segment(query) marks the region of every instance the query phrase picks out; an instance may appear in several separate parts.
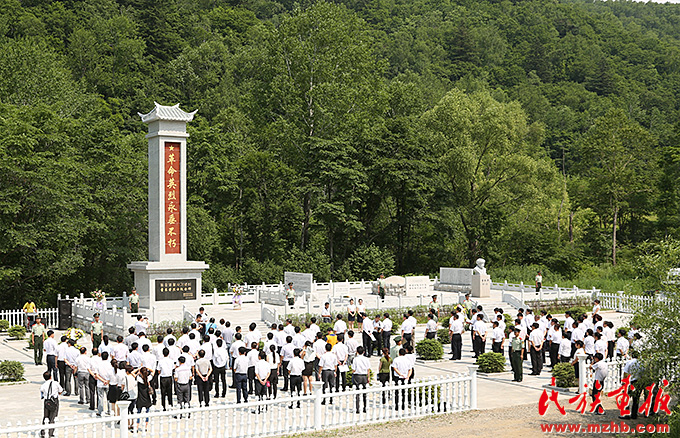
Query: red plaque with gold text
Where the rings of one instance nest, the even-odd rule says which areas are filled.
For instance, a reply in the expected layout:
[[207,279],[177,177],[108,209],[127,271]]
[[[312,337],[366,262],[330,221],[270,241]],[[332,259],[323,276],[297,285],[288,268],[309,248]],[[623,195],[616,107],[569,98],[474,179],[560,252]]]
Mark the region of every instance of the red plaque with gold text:
[[181,225],[180,206],[180,185],[181,181],[180,174],[180,143],[172,142],[166,142],[165,145],[165,213],[165,254],[181,254],[180,223]]

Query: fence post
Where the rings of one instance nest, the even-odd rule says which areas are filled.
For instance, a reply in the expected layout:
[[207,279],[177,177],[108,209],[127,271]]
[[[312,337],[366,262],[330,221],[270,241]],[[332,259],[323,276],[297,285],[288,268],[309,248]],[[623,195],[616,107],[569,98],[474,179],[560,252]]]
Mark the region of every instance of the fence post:
[[322,410],[323,388],[323,381],[312,381],[312,391],[315,397],[314,402],[314,430],[321,430],[323,426],[323,414]]
[[119,433],[119,438],[128,438],[128,409],[131,402],[128,400],[122,400],[117,402],[117,406],[120,411]]
[[478,365],[468,365],[469,374],[471,379],[470,384],[470,410],[477,410],[477,373]]
[[398,306],[401,310],[402,306],[402,295],[400,294],[398,294]]
[[539,300],[543,301],[543,289],[545,288],[541,287],[539,290]]
[[579,394],[584,393],[586,390],[587,385],[586,360],[587,355],[583,352],[577,354],[579,371]]
[[423,304],[423,296],[421,293],[419,296],[419,306],[422,306]]
[[623,296],[624,292],[622,291],[617,291],[618,295],[616,300],[617,302],[616,310],[618,311],[622,311],[623,307]]
[[523,307],[527,307],[525,306],[524,297],[524,290],[523,286],[520,290],[520,299]]
[[218,293],[217,288],[214,288],[213,291],[213,298],[212,303],[213,305],[217,305],[218,304],[218,300],[217,297]]

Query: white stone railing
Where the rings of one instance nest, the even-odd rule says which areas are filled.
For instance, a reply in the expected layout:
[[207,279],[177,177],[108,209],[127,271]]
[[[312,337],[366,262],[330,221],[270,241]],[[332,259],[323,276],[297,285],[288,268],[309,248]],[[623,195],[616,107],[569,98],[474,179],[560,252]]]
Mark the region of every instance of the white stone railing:
[[[193,436],[201,438],[215,438],[227,436],[231,438],[277,436],[383,422],[477,409],[477,393],[476,366],[468,366],[469,373],[429,379],[405,385],[383,387],[376,383],[365,389],[326,394],[322,393],[322,382],[313,382],[313,395],[236,404],[232,402],[225,404],[213,404],[209,407],[179,410],[159,411],[128,415],[129,401],[118,401],[121,415],[101,418],[93,417],[83,419],[81,415],[72,419],[60,418],[54,424],[44,425],[38,420],[24,424],[8,425],[0,430],[0,436],[11,438],[39,436],[42,430],[55,429],[56,436],[104,436],[124,438],[132,437],[149,438],[173,436]],[[404,400],[404,409],[394,409],[399,396],[399,408]],[[133,430],[128,430],[128,419],[135,425]],[[321,403],[330,398],[333,403]],[[148,418],[148,428],[144,427]]]
[[622,291],[615,293],[605,293],[599,292],[596,296],[600,301],[601,307],[604,309],[608,309],[615,310],[619,312],[630,313],[634,313],[636,309],[648,307],[657,302],[666,303],[667,301],[664,297],[632,295],[626,294]]
[[500,290],[504,292],[519,292],[524,294],[522,301],[538,299],[539,300],[548,300],[586,296],[593,296],[601,290],[595,288],[589,289],[581,289],[574,285],[572,288],[559,287],[558,285],[550,286],[543,285],[540,291],[537,293],[533,285],[526,285],[522,282],[518,284],[504,282],[492,282],[491,289]]
[[[208,305],[222,305],[226,304],[230,305],[233,304],[235,294],[231,288],[226,292],[218,292],[216,288],[212,293],[201,293],[201,305],[205,306]],[[246,286],[242,288],[241,303],[258,303],[258,292],[253,286]]]
[[131,314],[129,314],[126,307],[120,308],[114,305],[109,309],[105,310],[97,306],[95,301],[91,299],[73,298],[72,311],[73,326],[88,332],[95,313],[99,313],[100,319],[104,326],[104,333],[110,335],[125,335],[129,327],[134,325],[133,319]]
[[[27,322],[26,318],[27,314],[20,309],[14,309],[12,310],[0,310],[0,320],[7,320],[11,326],[18,325],[26,326]],[[58,325],[58,308],[38,308],[36,312],[33,316],[40,316],[45,327],[50,328],[56,328]]]

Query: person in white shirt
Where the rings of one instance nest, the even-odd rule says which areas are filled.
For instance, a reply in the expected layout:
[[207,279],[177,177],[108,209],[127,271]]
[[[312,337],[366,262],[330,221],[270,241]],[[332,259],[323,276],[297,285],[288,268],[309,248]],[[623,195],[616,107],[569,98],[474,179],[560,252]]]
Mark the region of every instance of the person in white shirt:
[[610,321],[604,321],[603,335],[608,344],[608,351],[607,358],[613,358],[615,350],[616,337],[616,333],[613,327],[613,323]]
[[572,347],[572,352],[571,357],[573,357],[577,347],[576,346],[576,342],[578,341],[582,341],[585,337],[585,333],[578,325],[578,321],[575,321],[572,325],[571,337]]
[[127,357],[129,353],[129,347],[124,344],[124,340],[122,336],[117,336],[117,342],[112,349],[112,355],[118,362],[122,362],[127,361]]
[[348,371],[348,367],[347,363],[348,359],[348,347],[344,343],[344,334],[341,333],[337,335],[337,342],[332,348],[332,352],[337,355],[338,363],[338,369],[336,373],[336,377],[335,384],[336,392],[340,392],[340,382],[342,385],[342,390],[345,391],[346,389],[346,372]]
[[76,362],[80,354],[79,350],[75,346],[75,341],[68,338],[67,343],[68,347],[65,353],[65,362],[66,366],[65,371],[65,395],[67,396],[71,395],[72,383],[73,387],[74,395],[79,396],[79,389],[77,379],[77,367]]
[[[603,355],[600,353],[596,353],[593,357],[593,363],[590,365],[593,372],[593,379],[592,398],[593,402],[596,400],[597,396],[604,388],[604,381],[608,374],[608,366],[603,360]],[[596,415],[604,415],[604,410],[601,404],[596,406]]]
[[133,342],[131,346],[131,350],[128,356],[127,361],[134,369],[141,367],[142,363],[142,357],[139,351],[139,347],[137,342]]
[[[286,340],[287,336],[288,336],[284,330],[282,325],[279,325],[279,329],[274,335],[274,339],[276,343],[279,354],[280,354],[282,347],[286,344]],[[289,335],[291,336],[295,335],[293,330],[293,335]]]
[[562,331],[558,322],[554,319],[554,323],[549,330],[548,335],[549,346],[550,368],[554,367],[559,361],[558,357],[559,353],[559,349],[561,344],[562,338]]
[[178,365],[175,371],[176,392],[178,403],[181,408],[187,408],[190,406],[191,396],[191,379],[193,375],[192,368],[186,361],[186,356],[182,355],[178,360]]
[[[411,319],[410,321],[409,316],[406,312],[403,316],[403,321],[401,325],[401,337],[403,346],[410,345],[413,341],[413,335],[415,328],[411,326]],[[366,348],[365,344],[364,345]]]
[[500,329],[498,321],[494,321],[492,325],[493,325],[492,336],[492,351],[495,353],[499,353],[504,354],[504,349],[505,335],[504,331]]
[[244,341],[246,345],[250,345],[254,342],[260,343],[262,336],[260,330],[257,329],[257,324],[253,322],[249,326],[249,331],[244,337]]
[[291,319],[287,319],[286,323],[287,323],[283,329],[283,330],[287,336],[291,336],[291,337],[295,335],[295,327],[292,323],[292,321]]
[[504,333],[506,329],[506,325],[504,315],[501,313],[499,313],[496,318],[496,321],[498,321],[499,327]]
[[364,304],[362,299],[358,299],[356,309],[357,319],[357,323],[362,325],[363,321],[363,316],[366,312],[366,308]]
[[315,337],[320,332],[320,328],[316,323],[317,320],[316,317],[314,317],[310,318],[311,325],[310,323],[310,329],[314,331],[315,335]]
[[142,332],[147,332],[149,326],[148,322],[148,318],[141,316],[143,315],[139,315],[137,316],[137,320],[135,323],[135,334],[139,335]]
[[292,342],[295,347],[300,349],[304,348],[304,345],[307,340],[305,336],[301,334],[300,329],[301,328],[296,326],[295,329],[295,335],[293,335],[293,339]]
[[334,331],[338,334],[345,334],[347,330],[347,325],[343,319],[343,315],[342,314],[338,314],[334,326]]
[[97,397],[98,401],[97,406],[97,416],[101,416],[105,406],[107,409],[107,415],[111,414],[110,406],[108,402],[108,397],[109,383],[114,381],[113,385],[115,386],[115,372],[109,360],[109,353],[105,351],[101,353],[101,361],[96,371],[95,377],[97,380]]
[[327,302],[324,305],[324,307],[321,312],[322,322],[327,323],[331,323],[332,321],[331,313],[330,308],[330,304],[331,303]]
[[626,337],[626,333],[624,329],[620,329],[617,333],[618,338],[616,342],[616,357],[627,357],[630,344]]
[[363,313],[362,331],[362,335],[363,345],[366,352],[366,356],[368,357],[372,356],[373,350],[373,343],[374,337],[373,333],[374,329],[373,321]]
[[386,348],[389,349],[391,344],[390,341],[393,327],[393,323],[390,318],[390,314],[385,312],[383,316],[382,327],[382,348]]
[[595,353],[601,353],[605,358],[607,354],[607,342],[603,339],[602,338],[602,334],[601,332],[597,332],[593,334],[593,336],[595,340],[594,346],[595,350]]
[[152,346],[153,348],[151,340],[147,338],[145,332],[140,332],[138,341],[137,341],[139,348],[140,351],[143,351],[143,347],[144,345],[148,345],[151,350]]
[[237,403],[241,403],[241,398],[246,403],[248,402],[247,377],[249,362],[246,356],[248,349],[244,346],[238,348],[238,355],[234,361],[233,367],[234,373],[234,381],[236,389]]
[[371,357],[374,351],[379,357],[381,354],[381,347],[383,338],[382,337],[382,323],[380,319],[380,315],[376,315],[373,321],[373,336],[374,340],[372,344],[373,346],[373,351],[371,351]]
[[[311,330],[311,325],[308,321],[305,325],[305,329],[302,333],[302,334],[305,338],[305,340],[313,343],[316,337],[316,333],[312,328]],[[268,351],[268,348],[265,348],[266,351]]]
[[[280,372],[281,366],[281,359],[279,354],[275,345],[271,345],[267,351],[267,361],[269,364],[271,371],[269,378],[270,385],[268,389],[268,396],[275,399],[277,395],[278,385],[278,376]],[[310,392],[311,390],[311,382],[310,384]]]
[[573,359],[571,363],[574,367],[576,379],[579,379],[579,357],[581,354],[585,355],[584,345],[582,340],[578,340],[573,344],[576,348],[574,354],[572,355]]
[[172,328],[168,328],[166,331],[166,335],[163,337],[162,338],[164,346],[165,347],[169,347],[168,342],[171,338],[172,339],[175,341],[175,345],[177,343],[177,339],[176,338],[173,334],[173,330]]
[[[54,423],[59,411],[59,396],[63,390],[60,384],[52,379],[52,375],[49,370],[43,373],[43,377],[45,381],[40,388],[41,399],[44,400],[44,409],[43,424],[45,424],[47,419],[50,424]],[[54,429],[49,429],[49,437],[52,438],[54,435]],[[46,431],[42,430],[41,433],[41,437],[44,437]]]
[[[166,410],[166,401],[171,408],[173,404],[172,398],[173,390],[173,374],[175,366],[175,361],[170,356],[170,352],[169,347],[162,350],[163,358],[157,362],[157,373],[159,377],[159,382],[162,406],[164,411]],[[174,347],[174,339],[171,339],[170,345]]]
[[60,339],[60,343],[57,344],[56,353],[59,382],[63,389],[65,388],[66,366],[66,353],[68,348],[67,337],[62,335]]
[[229,358],[228,352],[224,346],[224,339],[218,338],[215,343],[212,359],[214,365],[213,370],[215,389],[214,399],[220,397],[219,385],[221,380],[222,386],[221,397],[225,398],[227,389],[226,376],[226,370],[228,366]]
[[583,340],[584,344],[585,353],[591,357],[595,354],[595,340],[593,336],[593,330],[591,329],[587,329],[586,334],[586,335]]
[[[399,356],[392,361],[391,367],[393,371],[393,380],[396,385],[403,385],[411,378],[412,370],[411,361],[405,357],[407,349],[403,348],[399,352]],[[405,407],[406,396],[405,395],[405,390],[395,390],[395,410],[400,410],[399,400],[401,391],[401,396],[402,402],[401,407],[402,411]]]
[[449,320],[449,332],[451,339],[451,347],[452,355],[451,360],[461,360],[462,356],[462,335],[464,331],[464,327],[463,323],[460,318],[460,316],[457,312],[453,311],[451,313],[452,316]]
[[595,316],[596,315],[600,314],[601,310],[600,300],[599,299],[595,299],[593,302],[593,307],[592,311],[593,323],[594,325],[596,323]]
[[349,304],[347,308],[348,316],[349,329],[352,330],[354,329],[354,322],[356,321],[357,313],[357,307],[354,302],[354,299],[350,299]]
[[89,366],[87,370],[88,374],[88,387],[90,398],[89,408],[92,412],[96,410],[97,402],[97,385],[96,374],[99,367],[101,363],[101,358],[99,354],[98,348],[92,348],[92,355],[89,359]]
[[569,310],[565,314],[566,318],[564,324],[564,330],[568,332],[571,332],[574,321]]
[[427,314],[428,319],[425,330],[426,338],[429,339],[434,339],[436,338],[437,330],[437,323],[434,319],[434,315],[431,313]]
[[540,328],[539,323],[535,322],[533,325],[533,329],[529,336],[529,343],[532,366],[532,371],[531,375],[539,376],[543,365],[543,349],[544,335]]
[[76,367],[76,373],[78,386],[79,398],[78,404],[90,404],[89,378],[90,376],[89,370],[90,366],[90,360],[87,354],[87,349],[84,347],[80,347],[80,354],[77,358],[75,363]]
[[287,393],[289,385],[289,379],[288,366],[289,362],[293,359],[294,355],[295,346],[292,342],[292,336],[286,336],[286,343],[281,350],[281,358],[283,370],[284,384],[284,388],[281,390]]
[[255,377],[255,368],[256,364],[259,359],[258,343],[254,342],[250,346],[249,345],[250,349],[246,355],[248,359],[248,372],[247,370],[248,378],[248,391],[249,395],[254,395],[256,375]]
[[571,339],[570,341],[571,334],[563,331],[563,336],[559,346],[558,354],[558,358],[561,363],[569,363],[571,356]]
[[47,330],[47,338],[44,343],[43,346],[45,352],[47,364],[47,370],[51,372],[54,380],[56,381],[58,378],[57,359],[57,344],[54,338],[55,335],[53,330]]
[[[333,353],[331,344],[326,344],[325,348],[326,352],[321,357],[319,363],[319,374],[321,375],[323,383],[323,393],[325,393],[327,388],[331,393],[334,385],[336,370],[337,372],[338,362],[337,355]],[[330,397],[330,404],[333,404],[333,399]],[[364,321],[371,321],[367,317]],[[323,404],[327,403],[326,402],[325,398],[322,403]]]
[[485,347],[487,327],[483,320],[483,314],[477,313],[472,329],[474,336],[473,348],[474,350],[474,359],[485,352]]
[[[260,351],[258,355],[258,360],[255,365],[255,395],[259,398],[257,399],[261,401],[266,397],[267,393],[267,384],[271,370],[270,366],[266,359],[267,355],[264,351]],[[258,406],[258,414],[260,408]]]
[[[354,389],[360,389],[358,388],[366,389],[368,382],[370,367],[369,359],[363,355],[363,347],[359,346],[357,350],[358,355],[354,363],[354,367],[352,377]],[[355,400],[356,412],[358,415],[360,411],[360,398],[358,393]],[[363,412],[366,413],[367,399],[367,394],[363,393]]]
[[[293,356],[288,362],[285,370],[286,374],[290,376],[290,389],[291,397],[293,397],[296,391],[299,397],[302,389],[302,376],[305,366],[303,359],[300,356],[301,352],[300,349],[294,348],[293,351]],[[300,407],[299,400],[296,407]],[[293,405],[292,404],[288,407],[292,409]]]

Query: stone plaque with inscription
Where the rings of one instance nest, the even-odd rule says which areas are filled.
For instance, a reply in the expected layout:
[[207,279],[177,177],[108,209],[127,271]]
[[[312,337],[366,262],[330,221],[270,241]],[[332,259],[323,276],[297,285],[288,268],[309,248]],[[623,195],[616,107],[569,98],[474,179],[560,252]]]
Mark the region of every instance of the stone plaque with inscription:
[[155,301],[161,301],[186,300],[196,300],[196,279],[190,279],[188,280],[156,280],[156,290]]

